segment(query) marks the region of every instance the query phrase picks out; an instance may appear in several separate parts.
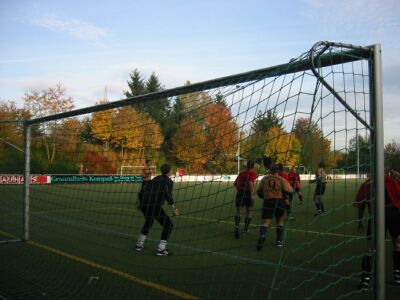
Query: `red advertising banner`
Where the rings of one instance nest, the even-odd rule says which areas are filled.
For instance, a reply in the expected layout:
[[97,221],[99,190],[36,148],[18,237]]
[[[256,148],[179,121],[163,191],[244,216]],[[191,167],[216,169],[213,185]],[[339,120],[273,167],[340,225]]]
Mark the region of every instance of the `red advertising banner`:
[[[23,184],[24,182],[24,177],[21,175],[0,175],[0,184],[4,185],[9,184]],[[50,176],[42,175],[31,175],[30,178],[30,183],[33,184],[49,184],[51,183]]]

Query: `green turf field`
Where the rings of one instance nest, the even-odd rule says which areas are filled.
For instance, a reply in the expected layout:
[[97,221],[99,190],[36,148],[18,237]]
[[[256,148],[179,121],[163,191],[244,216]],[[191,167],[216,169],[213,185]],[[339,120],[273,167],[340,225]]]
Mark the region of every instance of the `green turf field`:
[[[293,205],[294,221],[286,221],[285,226],[286,233],[285,246],[281,249],[275,246],[275,228],[270,229],[265,247],[260,253],[255,250],[260,220],[261,199],[257,199],[250,233],[235,241],[233,235],[233,222],[236,211],[234,205],[234,190],[231,183],[187,183],[175,184],[174,197],[182,215],[172,218],[175,226],[168,247],[175,254],[170,257],[155,257],[161,229],[156,222],[142,252],[135,251],[134,246],[144,218],[134,207],[139,184],[96,184],[31,186],[30,227],[30,242],[0,243],[0,295],[8,299],[229,299],[372,299],[373,291],[358,292],[355,288],[360,278],[361,257],[366,250],[366,242],[362,235],[357,234],[356,211],[351,204],[360,181],[338,180],[329,182],[324,201],[328,213],[321,217],[314,217],[315,208],[312,200],[313,186],[303,185],[304,204],[300,205],[296,196]],[[0,186],[0,241],[22,237],[22,186]],[[392,284],[391,244],[387,241],[387,298],[393,299],[400,294],[400,288]],[[167,204],[166,211],[171,212]]]

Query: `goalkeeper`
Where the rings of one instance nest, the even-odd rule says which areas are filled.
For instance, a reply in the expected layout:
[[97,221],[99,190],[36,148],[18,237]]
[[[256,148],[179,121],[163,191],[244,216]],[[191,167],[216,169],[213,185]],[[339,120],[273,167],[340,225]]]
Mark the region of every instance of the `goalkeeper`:
[[179,210],[175,207],[172,194],[173,186],[173,182],[169,177],[171,174],[171,166],[168,164],[163,164],[160,169],[162,174],[154,178],[146,184],[140,204],[140,209],[145,218],[145,222],[139,235],[136,246],[136,250],[139,251],[143,250],[145,241],[155,219],[163,228],[161,234],[161,238],[156,255],[159,256],[168,256],[172,254],[167,248],[167,242],[173,229],[173,223],[162,207],[162,206],[166,200],[172,207],[174,215],[179,215]]
[[150,165],[152,161],[153,160],[147,159],[145,162],[145,166],[142,170],[141,174],[142,178],[142,183],[141,188],[138,194],[138,198],[137,207],[140,211],[140,204],[143,198],[143,194],[146,188],[147,183],[148,183],[151,181],[152,173],[153,175],[152,168]]

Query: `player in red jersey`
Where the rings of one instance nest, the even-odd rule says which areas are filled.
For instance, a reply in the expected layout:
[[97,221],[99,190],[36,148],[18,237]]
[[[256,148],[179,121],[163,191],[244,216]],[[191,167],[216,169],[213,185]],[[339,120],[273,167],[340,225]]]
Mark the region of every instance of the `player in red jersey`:
[[[293,193],[289,193],[285,192],[283,194],[283,200],[285,204],[285,207],[287,215],[289,219],[290,220],[294,220],[294,217],[292,216],[291,207],[291,201],[293,197]],[[278,166],[278,171],[277,175],[283,178],[287,181],[289,182],[289,175],[284,169],[284,167],[282,163],[279,163]]]
[[[391,237],[393,246],[393,271],[395,283],[400,284],[400,205],[399,201],[400,197],[400,173],[392,169],[384,179],[385,189],[385,228],[389,233]],[[360,232],[363,228],[362,221],[364,208],[368,206],[368,211],[371,212],[371,184],[368,178],[360,187],[357,195],[356,202],[352,205],[358,208],[358,219],[359,217],[358,229]],[[363,257],[362,266],[362,278],[359,287],[361,289],[368,289],[372,271],[372,256],[374,252],[373,246],[371,242],[371,218],[368,221],[367,237],[368,243],[368,254]]]
[[289,183],[290,183],[293,189],[292,197],[291,202],[293,199],[293,197],[296,192],[298,196],[301,205],[303,202],[303,196],[301,192],[301,183],[300,176],[297,171],[297,168],[294,166],[293,165],[290,172],[288,175],[289,179]]
[[252,219],[252,214],[251,209],[254,205],[254,200],[253,193],[255,185],[255,181],[258,177],[258,173],[254,169],[255,162],[251,160],[247,160],[247,169],[240,172],[235,180],[234,185],[237,189],[235,205],[236,205],[237,213],[235,217],[235,222],[234,235],[236,239],[240,239],[240,231],[239,233],[240,222],[243,212],[243,207],[246,207],[246,215],[245,219],[244,232],[248,233],[250,224]]

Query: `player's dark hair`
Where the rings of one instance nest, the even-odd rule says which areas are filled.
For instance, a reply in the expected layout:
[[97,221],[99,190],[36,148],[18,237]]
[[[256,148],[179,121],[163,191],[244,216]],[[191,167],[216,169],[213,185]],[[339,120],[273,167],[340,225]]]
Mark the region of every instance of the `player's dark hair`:
[[273,162],[270,164],[270,165],[269,169],[271,174],[276,174],[279,170],[279,169],[278,165]]
[[266,169],[270,169],[271,164],[275,162],[274,161],[272,157],[263,157],[262,161],[264,166]]
[[319,164],[320,169],[321,168],[324,168],[325,166],[325,164],[322,160]]
[[278,166],[278,170],[280,171],[284,171],[284,167],[282,163],[279,163]]
[[160,169],[162,174],[165,175],[169,173],[171,169],[171,166],[169,164],[165,163],[160,167]]
[[254,168],[255,162],[252,160],[248,160],[247,163],[247,169],[251,169]]

